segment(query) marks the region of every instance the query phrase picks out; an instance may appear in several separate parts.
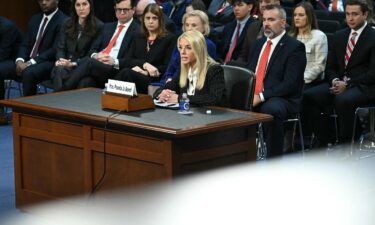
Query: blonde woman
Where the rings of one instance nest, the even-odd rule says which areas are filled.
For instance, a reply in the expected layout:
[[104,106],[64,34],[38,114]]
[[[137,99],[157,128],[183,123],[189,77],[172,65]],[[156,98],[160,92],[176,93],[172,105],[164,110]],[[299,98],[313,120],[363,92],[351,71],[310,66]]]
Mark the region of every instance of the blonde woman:
[[[194,10],[184,14],[183,19],[183,28],[182,28],[184,32],[192,30],[196,30],[202,33],[205,37],[205,39],[209,56],[216,60],[216,47],[215,43],[211,40],[207,38],[210,32],[210,29],[208,17],[203,11],[198,10]],[[180,72],[180,54],[177,47],[173,51],[166,70],[160,81],[160,83],[155,85],[161,86],[172,79],[174,77],[178,76]]]
[[195,31],[194,30],[185,32],[179,37],[177,46],[180,52],[181,64],[181,71],[179,76],[174,78],[163,87],[159,88],[154,94],[154,97],[158,98],[161,102],[175,103],[179,102],[183,93],[187,93],[188,96],[192,105],[202,106],[213,105],[221,105],[225,103],[225,95],[224,72],[220,65],[215,62],[208,54],[205,39],[201,32]]

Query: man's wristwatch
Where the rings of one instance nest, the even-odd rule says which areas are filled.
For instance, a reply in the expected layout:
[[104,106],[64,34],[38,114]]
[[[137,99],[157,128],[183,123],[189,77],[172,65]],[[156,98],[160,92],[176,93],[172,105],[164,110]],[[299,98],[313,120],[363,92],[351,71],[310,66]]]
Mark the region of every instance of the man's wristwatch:
[[27,61],[26,64],[27,67],[33,64],[32,63],[31,61]]

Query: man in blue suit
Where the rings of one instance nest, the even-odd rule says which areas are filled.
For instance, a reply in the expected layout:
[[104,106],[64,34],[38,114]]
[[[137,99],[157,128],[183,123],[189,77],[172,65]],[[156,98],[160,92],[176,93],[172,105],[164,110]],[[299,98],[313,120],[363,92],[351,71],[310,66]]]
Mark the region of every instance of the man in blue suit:
[[58,3],[58,0],[38,0],[42,12],[31,17],[28,24],[28,30],[18,52],[15,65],[13,61],[14,73],[22,77],[23,91],[24,96],[27,96],[36,94],[36,90],[37,84],[44,80],[50,79],[50,73],[54,65],[56,52],[54,46],[62,24],[66,17],[57,7]]
[[101,33],[94,42],[89,54],[90,56],[83,59],[78,63],[78,67],[72,71],[62,89],[63,90],[67,90],[76,88],[93,86],[102,87],[107,80],[117,74],[121,68],[123,68],[125,61],[125,56],[132,42],[139,30],[139,24],[135,22],[133,18],[135,11],[136,0],[115,0],[115,11],[118,21],[111,23],[105,24]]
[[[18,28],[13,22],[9,20],[4,17],[0,17],[0,100],[4,99],[5,90],[4,83],[4,79],[11,77],[12,73],[14,70],[14,58],[17,50],[21,41],[21,34]],[[0,105],[0,124],[7,124],[7,119],[4,110],[4,108]]]
[[232,60],[236,60],[240,54],[248,26],[255,20],[251,17],[250,13],[254,5],[254,0],[233,0],[232,3],[233,10],[236,20],[234,20],[230,23],[225,26],[222,33],[222,38],[219,44],[217,45],[219,58],[226,64]]
[[306,65],[306,56],[304,44],[287,35],[285,30],[286,22],[286,14],[284,9],[277,5],[270,5],[265,7],[263,14],[263,27],[265,37],[256,41],[251,49],[249,59],[248,68],[256,73],[256,85],[253,105],[256,111],[273,115],[273,121],[264,124],[264,131],[267,150],[267,157],[274,157],[282,154],[283,150],[283,140],[284,136],[283,121],[299,111],[304,79],[304,72]]

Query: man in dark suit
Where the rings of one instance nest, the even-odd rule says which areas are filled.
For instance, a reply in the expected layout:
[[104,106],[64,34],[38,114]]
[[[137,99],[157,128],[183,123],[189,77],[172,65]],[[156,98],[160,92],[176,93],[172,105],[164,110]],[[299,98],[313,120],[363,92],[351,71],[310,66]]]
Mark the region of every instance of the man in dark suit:
[[225,26],[222,33],[222,37],[220,43],[217,45],[218,49],[218,55],[221,60],[226,64],[232,60],[236,60],[240,53],[248,26],[253,22],[253,18],[251,17],[250,13],[254,5],[254,0],[233,0],[232,3],[233,10],[236,20],[230,23]]
[[260,0],[259,3],[259,19],[250,24],[245,35],[244,43],[237,61],[246,62],[249,60],[249,52],[252,45],[256,40],[261,38],[264,37],[263,31],[262,16],[264,8],[268,5],[280,5],[280,0]]
[[177,35],[181,34],[182,30],[182,18],[185,13],[186,7],[190,2],[190,0],[169,0],[167,1],[163,1],[165,2],[161,5],[163,10],[164,14],[173,21],[176,26],[176,29]]
[[[14,71],[14,58],[17,50],[21,41],[21,34],[19,30],[15,24],[11,21],[5,18],[0,16],[0,100],[3,100],[5,92],[4,79],[9,78],[13,75],[15,75],[11,73]],[[7,119],[4,110],[4,108],[0,105],[0,125],[7,124]]]
[[231,5],[229,0],[213,0],[210,4],[207,11],[211,25],[214,27],[222,26],[226,24],[231,22],[235,18],[233,12],[232,5]]
[[28,30],[24,37],[16,58],[16,62],[10,62],[5,66],[0,68],[0,71],[6,68],[12,68],[12,73],[22,77],[23,91],[24,96],[27,96],[36,94],[36,90],[37,84],[44,80],[49,79],[51,71],[54,65],[56,51],[55,50],[54,45],[62,24],[66,16],[57,8],[58,0],[46,0],[42,1],[38,1],[42,12],[31,17],[28,24]]
[[139,31],[139,24],[134,22],[133,18],[135,11],[135,0],[115,0],[115,10],[118,21],[116,22],[105,24],[100,36],[95,40],[92,48],[89,53],[90,57],[85,58],[81,60],[78,66],[69,76],[69,78],[64,85],[63,90],[75,89],[77,86],[82,87],[92,86],[103,87],[106,81],[118,73],[124,66],[126,54],[134,38]]
[[375,31],[366,21],[368,16],[369,8],[365,0],[348,0],[346,3],[346,20],[349,28],[336,32],[333,37],[332,49],[329,53],[325,72],[326,82],[311,89],[307,90],[304,96],[304,111],[309,112],[304,115],[308,121],[312,121],[312,128],[318,140],[317,147],[327,146],[328,139],[327,129],[319,126],[322,120],[327,120],[321,117],[321,112],[325,112],[327,107],[334,107],[338,116],[339,137],[340,142],[345,142],[350,141],[353,129],[354,110],[358,107],[368,104],[375,96]]
[[265,37],[256,41],[253,46],[250,52],[250,59],[248,68],[256,73],[256,85],[253,103],[255,111],[273,115],[273,121],[264,124],[264,131],[268,157],[274,157],[282,154],[283,148],[283,140],[284,136],[283,121],[292,115],[299,112],[300,103],[304,79],[304,72],[306,65],[306,56],[304,44],[287,35],[285,30],[286,20],[286,13],[280,6],[274,5],[270,5],[265,7],[263,15],[263,26]]

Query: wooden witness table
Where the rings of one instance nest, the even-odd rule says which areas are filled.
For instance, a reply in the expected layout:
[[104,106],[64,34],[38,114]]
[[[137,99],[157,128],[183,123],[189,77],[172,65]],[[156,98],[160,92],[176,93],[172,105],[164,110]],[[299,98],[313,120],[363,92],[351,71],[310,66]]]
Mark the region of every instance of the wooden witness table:
[[118,114],[112,111],[101,110],[101,89],[83,89],[73,91],[34,96],[0,101],[0,103],[13,108],[14,153],[16,192],[16,206],[21,207],[27,204],[41,201],[61,198],[67,196],[91,192],[93,188],[99,181],[105,171],[105,175],[97,190],[125,187],[161,180],[170,179],[176,176],[256,159],[256,124],[273,119],[268,115],[216,107],[211,107],[212,115],[206,114],[206,108],[193,108],[194,115],[180,115],[174,110],[157,108],[150,110]]

